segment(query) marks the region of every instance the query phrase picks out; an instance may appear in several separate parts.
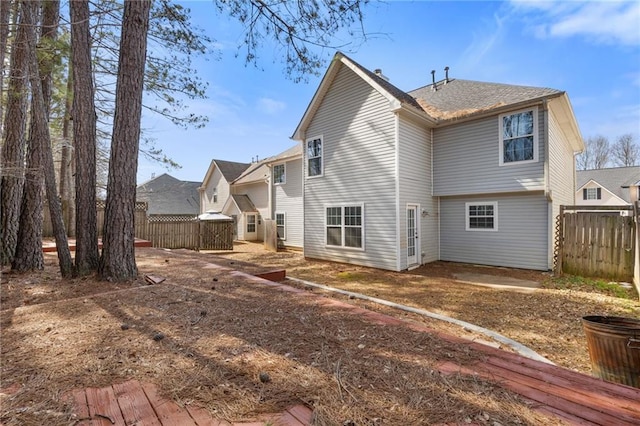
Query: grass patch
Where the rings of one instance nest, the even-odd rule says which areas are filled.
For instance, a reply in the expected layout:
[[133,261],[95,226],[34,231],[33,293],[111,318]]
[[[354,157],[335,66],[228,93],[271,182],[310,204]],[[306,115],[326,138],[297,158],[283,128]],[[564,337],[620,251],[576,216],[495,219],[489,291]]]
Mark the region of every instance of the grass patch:
[[634,287],[628,288],[623,286],[621,283],[608,281],[601,279],[588,278],[570,275],[565,275],[558,277],[552,277],[544,283],[544,288],[557,289],[566,289],[603,294],[623,299],[638,300],[638,295]]
[[345,281],[362,281],[366,279],[367,278],[367,274],[359,272],[345,271],[341,271],[336,274],[337,278],[342,280]]

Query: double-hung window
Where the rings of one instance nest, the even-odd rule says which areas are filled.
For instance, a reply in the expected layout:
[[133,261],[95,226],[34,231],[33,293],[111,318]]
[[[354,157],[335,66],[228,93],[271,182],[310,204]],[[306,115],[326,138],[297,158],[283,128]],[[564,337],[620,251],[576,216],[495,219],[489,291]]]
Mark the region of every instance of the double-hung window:
[[277,230],[277,235],[278,239],[282,240],[286,240],[286,228],[285,213],[275,213],[276,226]]
[[586,200],[600,200],[601,198],[601,188],[584,188],[583,191],[583,199]]
[[364,238],[363,226],[364,220],[363,221],[364,214],[362,205],[351,205],[347,206],[336,206],[326,207],[326,215],[325,219],[326,227],[326,245],[333,246],[355,248],[363,248]]
[[217,187],[214,187],[212,193],[212,197],[213,203],[217,203],[218,196]]
[[322,157],[323,157],[322,139],[321,137],[307,140],[307,177],[321,176],[323,171]]
[[498,206],[497,202],[481,202],[477,203],[465,203],[466,215],[466,231],[498,231]]
[[273,166],[273,181],[275,185],[287,183],[286,182],[285,173],[285,164],[278,164]]
[[505,165],[518,164],[538,161],[538,127],[537,108],[530,109],[507,114],[500,115],[499,120],[499,135],[500,143],[499,148],[500,154],[499,165]]

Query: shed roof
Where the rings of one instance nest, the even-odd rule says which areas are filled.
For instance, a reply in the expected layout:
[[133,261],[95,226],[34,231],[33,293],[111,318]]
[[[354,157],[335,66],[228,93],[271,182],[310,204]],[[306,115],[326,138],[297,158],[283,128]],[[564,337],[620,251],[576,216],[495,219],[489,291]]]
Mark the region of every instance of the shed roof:
[[248,195],[244,194],[232,194],[231,197],[240,211],[241,212],[257,212],[258,210],[250,199]]

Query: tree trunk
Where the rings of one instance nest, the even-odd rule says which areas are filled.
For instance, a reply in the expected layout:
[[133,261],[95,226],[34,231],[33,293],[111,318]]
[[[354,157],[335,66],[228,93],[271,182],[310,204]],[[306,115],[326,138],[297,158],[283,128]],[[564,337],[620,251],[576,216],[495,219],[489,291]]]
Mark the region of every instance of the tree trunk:
[[[43,166],[47,198],[57,250],[59,265],[62,277],[73,277],[73,262],[69,248],[66,230],[62,214],[62,209],[57,187],[54,162],[48,125],[53,77],[52,74],[54,55],[42,55],[43,59],[39,63],[39,77],[37,81],[41,82],[42,104],[44,115],[38,111],[38,116],[45,119],[44,126],[46,130],[42,132]],[[49,42],[44,45],[51,46],[57,37],[60,4],[59,0],[49,0],[42,3],[43,7],[42,40]],[[33,81],[37,75],[32,72],[32,92],[36,94],[36,88]],[[34,60],[38,60],[34,50]]]
[[89,29],[89,5],[88,0],[70,2],[70,7],[72,27],[71,32],[72,39],[73,89],[73,129],[75,152],[76,176],[76,253],[75,264],[77,273],[83,275],[93,272],[98,268],[99,262],[96,201],[96,115],[94,101],[94,90],[92,76],[91,53],[91,44]]
[[73,164],[74,160],[72,154],[72,138],[70,134],[71,118],[71,112],[73,91],[72,82],[72,61],[70,61],[67,82],[67,89],[65,99],[65,106],[62,130],[63,145],[61,151],[59,191],[61,198],[63,214],[63,218],[67,227],[67,235],[70,237],[75,237],[75,231],[76,227],[75,220],[75,198],[73,197],[74,189],[72,180],[73,174]]
[[[7,94],[3,136],[4,136],[0,171],[2,175],[0,185],[0,213],[2,225],[0,237],[0,264],[5,265],[11,263],[15,254],[17,240],[24,180],[25,132],[27,117],[26,113],[27,105],[27,53],[26,42],[31,29],[26,25],[19,25],[13,42],[10,60],[11,61]],[[21,24],[23,18],[19,17]]]
[[[0,1],[0,64],[4,65],[5,61],[7,44],[8,41],[9,29],[10,11],[11,1]],[[2,140],[2,130],[4,102],[0,102],[0,140]],[[0,88],[4,88],[4,73],[0,71]]]
[[43,269],[44,265],[42,245],[43,201],[42,193],[43,183],[43,170],[42,166],[43,154],[43,139],[48,138],[48,129],[37,63],[35,48],[35,19],[37,4],[32,1],[21,1],[21,9],[20,32],[23,26],[27,28],[26,48],[29,59],[28,64],[28,73],[32,88],[31,122],[28,147],[24,188],[22,199],[17,243],[14,257],[12,261],[12,269],[20,272]]
[[134,230],[134,215],[137,167],[142,103],[143,83],[146,53],[147,34],[149,23],[150,0],[126,0],[125,4],[119,54],[119,64],[116,88],[116,100],[107,192],[103,241],[103,250],[100,265],[100,274],[103,279],[114,281],[133,280],[137,275],[137,269],[135,261]]

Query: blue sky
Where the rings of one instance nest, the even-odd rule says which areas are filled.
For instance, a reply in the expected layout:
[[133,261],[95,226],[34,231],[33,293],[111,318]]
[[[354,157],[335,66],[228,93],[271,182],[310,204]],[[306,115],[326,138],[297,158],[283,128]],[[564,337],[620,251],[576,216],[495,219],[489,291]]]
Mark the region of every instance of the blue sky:
[[[613,143],[622,134],[631,133],[640,144],[640,2],[583,2],[565,1],[506,2],[390,1],[383,3],[373,2],[365,8],[364,29],[372,35],[363,45],[341,47],[342,51],[369,70],[380,68],[393,84],[403,90],[408,91],[431,83],[431,70],[436,70],[436,80],[444,77],[444,67],[449,65],[451,78],[554,88],[568,92],[583,138],[604,135]],[[290,138],[321,80],[321,76],[309,76],[307,83],[294,83],[286,74],[275,47],[267,44],[260,51],[259,68],[245,64],[241,55],[237,57],[238,46],[243,36],[243,27],[227,17],[218,15],[211,1],[178,1],[192,10],[194,23],[207,31],[220,53],[218,60],[199,58],[196,62],[200,76],[209,83],[208,99],[189,102],[191,111],[208,116],[210,121],[204,129],[183,130],[158,117],[144,116],[143,123],[146,132],[167,155],[180,164],[183,168],[168,170],[141,157],[138,170],[138,182],[142,183],[153,176],[168,173],[181,180],[202,181],[212,158],[249,163],[255,156],[261,159],[285,150],[295,143]],[[335,50],[327,49],[322,52],[328,61]],[[335,43],[341,45],[350,41],[338,38]]]

